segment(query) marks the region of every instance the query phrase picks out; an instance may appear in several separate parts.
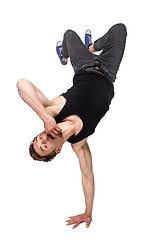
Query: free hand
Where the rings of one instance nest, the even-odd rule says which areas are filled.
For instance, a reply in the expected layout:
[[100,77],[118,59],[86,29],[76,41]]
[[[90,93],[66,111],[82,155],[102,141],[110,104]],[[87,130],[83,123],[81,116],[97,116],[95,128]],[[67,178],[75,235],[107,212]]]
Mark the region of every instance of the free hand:
[[89,227],[92,220],[92,217],[88,215],[85,213],[83,214],[78,215],[76,216],[72,216],[68,218],[70,219],[65,222],[67,222],[67,226],[74,224],[75,225],[71,228],[73,229],[77,227],[80,223],[85,222],[86,222],[86,228],[87,228]]
[[52,137],[56,138],[58,134],[62,131],[57,125],[55,119],[49,115],[48,115],[46,119],[44,121],[44,125],[45,131],[46,133],[51,135]]

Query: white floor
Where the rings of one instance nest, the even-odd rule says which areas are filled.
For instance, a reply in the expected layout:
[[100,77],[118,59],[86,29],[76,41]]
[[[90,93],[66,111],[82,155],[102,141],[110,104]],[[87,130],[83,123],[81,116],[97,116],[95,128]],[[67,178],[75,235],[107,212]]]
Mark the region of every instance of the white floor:
[[[7,0],[0,3],[0,53],[1,107],[1,131],[0,184],[0,213],[1,225],[0,238],[4,240],[16,239],[21,240],[36,239],[40,240],[63,239],[100,239],[116,240],[120,239],[127,240],[160,239],[160,195],[159,191],[160,179],[160,164],[159,143],[160,129],[159,124],[160,120],[159,107],[160,98],[159,59],[160,54],[159,15],[158,1],[124,1],[72,1],[41,1]],[[109,111],[102,120],[93,135],[88,140],[92,153],[96,188],[93,213],[93,220],[89,229],[85,229],[85,224],[81,224],[77,229],[72,230],[71,226],[67,227],[65,222],[69,216],[83,213],[85,207],[81,181],[81,176],[78,161],[71,148],[69,143],[64,144],[62,153],[49,163],[33,161],[28,155],[28,146],[33,137],[43,129],[43,124],[36,115],[20,98],[17,91],[16,83],[19,78],[25,78],[31,81],[50,99],[54,98],[68,89],[72,84],[73,71],[71,65],[62,66],[57,58],[55,47],[57,41],[62,40],[63,34],[69,28],[75,30],[83,40],[85,29],[91,28],[94,40],[101,36],[114,24],[122,21],[127,26],[128,32],[126,49],[115,84],[115,95]]]

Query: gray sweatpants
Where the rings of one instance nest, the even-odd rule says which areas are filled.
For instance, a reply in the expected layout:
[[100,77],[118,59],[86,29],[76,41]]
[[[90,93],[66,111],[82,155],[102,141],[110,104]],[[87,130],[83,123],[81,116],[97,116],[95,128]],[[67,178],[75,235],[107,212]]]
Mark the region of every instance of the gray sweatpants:
[[62,46],[62,54],[64,58],[66,58],[70,57],[71,63],[73,67],[75,73],[87,67],[97,66],[101,68],[101,69],[115,80],[117,72],[119,68],[120,63],[122,59],[125,47],[127,32],[125,25],[121,23],[120,23],[111,27],[107,33],[102,37],[97,40],[93,43],[93,48],[97,51],[103,50],[102,51],[99,55],[96,55],[90,52],[85,46],[81,40],[77,33],[71,30],[67,30],[64,35]]

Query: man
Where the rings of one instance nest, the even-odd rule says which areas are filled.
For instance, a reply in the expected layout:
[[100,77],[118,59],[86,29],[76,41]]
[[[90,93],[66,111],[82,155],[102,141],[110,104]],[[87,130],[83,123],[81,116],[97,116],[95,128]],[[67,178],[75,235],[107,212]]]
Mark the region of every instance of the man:
[[[25,79],[18,80],[17,85],[19,93],[22,98],[38,115],[44,123],[45,131],[36,136],[30,145],[30,155],[36,160],[45,161],[49,161],[55,157],[60,152],[65,141],[70,142],[73,150],[77,156],[79,160],[82,176],[82,182],[85,198],[86,208],[85,213],[68,218],[67,225],[74,224],[73,228],[76,228],[81,222],[85,222],[88,228],[92,220],[92,212],[94,193],[94,177],[92,169],[92,159],[90,150],[87,141],[88,136],[93,134],[98,123],[109,109],[109,106],[114,95],[114,83],[119,66],[123,56],[127,34],[125,25],[121,23],[112,26],[106,34],[93,43],[92,42],[91,30],[87,30],[85,34],[85,46],[82,42],[78,35],[73,30],[67,30],[64,35],[63,43],[59,41],[56,47],[57,53],[62,64],[66,65],[69,57],[75,73],[73,80],[73,86],[64,93],[50,101],[32,83]],[[95,51],[103,51],[98,55],[93,54]]]

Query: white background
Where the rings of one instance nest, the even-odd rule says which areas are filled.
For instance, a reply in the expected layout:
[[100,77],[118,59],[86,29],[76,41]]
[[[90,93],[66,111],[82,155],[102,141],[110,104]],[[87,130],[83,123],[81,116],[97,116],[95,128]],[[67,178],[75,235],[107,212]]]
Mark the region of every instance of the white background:
[[[43,1],[29,0],[3,0],[0,4],[0,46],[1,126],[0,184],[0,215],[1,223],[0,238],[4,240],[16,239],[21,240],[36,239],[40,240],[63,239],[103,239],[114,240],[121,239],[125,240],[160,239],[160,173],[159,138],[160,134],[159,95],[160,88],[159,69],[160,44],[159,27],[159,12],[158,1],[121,1],[117,0],[107,1],[72,1],[55,1],[47,0]],[[55,47],[57,41],[62,40],[63,34],[69,28],[75,30],[84,41],[84,31],[89,28],[93,31],[93,41],[102,35],[114,24],[122,22],[127,26],[128,33],[125,53],[117,77],[115,85],[115,95],[109,111],[101,121],[93,135],[88,140],[92,154],[96,188],[93,212],[93,220],[88,230],[83,223],[75,230],[65,225],[65,221],[70,216],[83,213],[85,206],[78,160],[74,154],[69,143],[65,143],[61,154],[49,163],[33,161],[28,154],[28,145],[35,135],[43,130],[43,124],[35,113],[22,101],[17,92],[16,83],[19,78],[25,78],[33,82],[48,98],[52,99],[67,90],[72,84],[73,71],[71,65],[62,66],[56,54]]]

